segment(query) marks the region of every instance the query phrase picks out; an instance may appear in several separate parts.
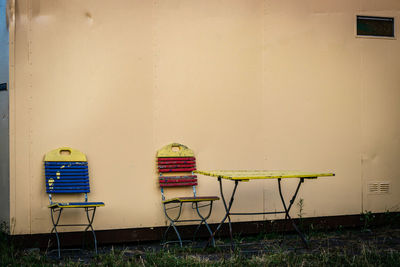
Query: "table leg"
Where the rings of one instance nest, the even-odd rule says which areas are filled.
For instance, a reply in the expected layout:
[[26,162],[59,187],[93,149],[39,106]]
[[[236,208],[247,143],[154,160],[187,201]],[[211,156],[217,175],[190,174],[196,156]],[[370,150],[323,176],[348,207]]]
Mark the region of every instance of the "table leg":
[[228,205],[227,204],[225,197],[223,193],[222,178],[218,176],[218,182],[219,180],[221,198],[222,198],[224,206],[226,213],[225,215],[210,238],[207,244],[208,247],[208,245],[215,236],[217,232],[218,232],[222,225],[226,220],[228,218],[231,243],[232,247],[233,245],[233,239],[232,226],[230,216],[230,212],[234,200],[234,196],[236,192],[236,190],[238,186],[238,182],[239,181],[235,180],[235,184]]
[[286,205],[285,201],[283,197],[281,186],[281,178],[279,178],[278,181],[278,185],[280,197],[285,211],[285,220],[289,220],[292,224],[293,227],[298,234],[302,240],[306,248],[310,247],[309,246],[307,241],[305,237],[298,227],[297,226],[292,219],[289,214],[289,212],[293,204],[298,192],[301,185],[304,181],[304,178],[300,178],[300,180],[297,187],[295,192],[292,198],[288,207],[286,207]]

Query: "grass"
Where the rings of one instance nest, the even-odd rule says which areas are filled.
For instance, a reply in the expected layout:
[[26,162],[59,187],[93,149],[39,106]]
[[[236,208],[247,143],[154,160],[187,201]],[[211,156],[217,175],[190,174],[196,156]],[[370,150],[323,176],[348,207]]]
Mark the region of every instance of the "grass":
[[[132,266],[268,266],[400,266],[400,231],[398,223],[391,229],[383,227],[376,229],[367,224],[362,226],[358,229],[345,229],[341,228],[336,231],[328,232],[324,231],[316,232],[309,236],[311,244],[311,249],[303,249],[299,240],[296,236],[286,236],[283,240],[280,234],[268,233],[255,236],[238,236],[235,240],[241,244],[232,251],[227,246],[205,249],[193,246],[177,247],[168,247],[158,250],[151,248],[141,249],[129,247],[103,247],[98,256],[93,256],[72,254],[72,257],[65,257],[60,261],[53,256],[49,256],[36,249],[30,250],[14,245],[4,226],[0,232],[0,266]],[[228,240],[218,240],[218,244],[227,244]],[[365,228],[372,229],[366,233]]]
[[399,266],[400,262],[400,256],[399,252],[392,251],[383,253],[375,248],[364,247],[359,254],[348,253],[345,251],[331,251],[323,249],[318,253],[312,253],[298,254],[294,252],[289,252],[267,253],[259,255],[247,256],[237,252],[227,255],[221,255],[217,258],[211,258],[203,255],[183,253],[179,254],[172,250],[168,250],[157,252],[147,252],[140,256],[133,258],[125,257],[123,251],[115,252],[99,256],[91,263],[92,265],[115,266],[166,266],[170,267],[175,266]]
[[6,227],[5,223],[1,223],[0,226],[0,266],[33,266],[31,265],[43,266],[47,259],[43,254],[37,253],[29,253],[21,249],[16,248],[14,244],[11,242],[10,237],[7,233],[8,233],[7,227]]
[[[175,266],[399,266],[400,262],[400,255],[398,251],[392,251],[382,252],[374,248],[364,248],[360,254],[354,254],[341,251],[331,251],[323,249],[318,253],[297,254],[293,252],[281,252],[270,254],[255,255],[248,257],[236,252],[228,257],[221,256],[215,260],[197,255],[177,254],[169,250],[157,252],[147,252],[137,257],[131,257],[125,256],[124,251],[115,251],[95,257],[89,263],[84,263],[71,259],[63,259],[60,264],[70,266],[95,266],[99,265],[104,266],[166,266],[170,267]],[[58,265],[58,261],[46,257],[40,253],[36,252],[31,254],[21,253],[2,255],[1,262],[1,266],[47,266]]]

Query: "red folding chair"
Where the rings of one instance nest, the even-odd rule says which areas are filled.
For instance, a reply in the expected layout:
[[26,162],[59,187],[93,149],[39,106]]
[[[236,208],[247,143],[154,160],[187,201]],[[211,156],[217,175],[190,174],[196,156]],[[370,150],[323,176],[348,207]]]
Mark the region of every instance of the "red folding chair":
[[[192,173],[196,168],[196,160],[193,151],[181,144],[173,143],[164,147],[157,152],[157,161],[159,177],[159,183],[161,190],[162,202],[166,218],[168,219],[170,223],[163,236],[163,244],[178,242],[182,246],[183,241],[179,232],[176,226],[177,223],[186,222],[200,222],[197,227],[192,239],[194,239],[202,224],[205,225],[212,239],[213,245],[216,245],[211,230],[206,220],[211,216],[213,201],[220,199],[216,196],[199,196],[196,194],[197,176]],[[166,198],[164,190],[174,187],[187,187],[189,186],[193,187],[193,196],[190,196]],[[183,205],[190,202],[192,209],[197,210],[195,211],[199,219],[180,219],[182,213]],[[178,241],[167,241],[168,232],[172,227],[177,235]],[[200,209],[208,207],[208,211],[204,217],[201,213]],[[173,216],[171,214],[171,210],[178,210],[177,215]]]

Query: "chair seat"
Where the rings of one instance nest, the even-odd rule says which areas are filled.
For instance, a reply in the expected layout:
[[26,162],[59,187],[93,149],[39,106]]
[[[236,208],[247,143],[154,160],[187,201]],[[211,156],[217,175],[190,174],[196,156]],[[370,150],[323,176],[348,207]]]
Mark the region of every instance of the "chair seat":
[[69,202],[65,203],[53,203],[47,207],[52,208],[79,208],[94,207],[98,207],[106,205],[103,203],[105,202]]
[[164,202],[162,203],[172,203],[189,202],[195,202],[210,201],[214,201],[219,200],[219,197],[215,196],[197,196],[195,197],[178,197],[162,201]]

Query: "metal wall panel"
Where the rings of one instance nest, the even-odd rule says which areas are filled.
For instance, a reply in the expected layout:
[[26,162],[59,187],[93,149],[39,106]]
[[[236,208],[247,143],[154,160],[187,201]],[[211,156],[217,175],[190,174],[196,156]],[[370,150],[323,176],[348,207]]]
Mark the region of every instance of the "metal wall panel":
[[[92,184],[91,199],[107,203],[96,215],[95,229],[114,229],[165,225],[155,167],[155,152],[170,142],[184,143],[196,152],[198,169],[267,169],[330,170],[336,172],[336,177],[307,182],[299,193],[304,202],[303,217],[356,214],[365,209],[380,211],[399,204],[398,171],[394,165],[399,156],[398,93],[399,81],[394,71],[399,68],[398,40],[357,39],[355,30],[356,14],[398,16],[400,8],[396,0],[381,1],[302,1],[238,0],[208,1],[48,0],[21,0],[16,2],[16,33],[10,61],[16,62],[10,74],[14,81],[10,94],[11,170],[11,218],[14,234],[48,232],[50,226],[44,182],[42,161],[44,153],[61,146],[70,146],[87,154]],[[249,211],[272,208],[281,209],[275,185],[268,181],[257,181],[243,185],[238,193],[234,209]],[[375,200],[366,195],[364,185],[369,179],[390,180],[391,196]],[[218,194],[217,182],[213,178],[199,177],[199,191],[206,196]],[[217,222],[223,214],[222,203],[217,203],[210,223]],[[377,153],[379,161],[373,166],[366,161]],[[234,220],[257,220],[261,218],[248,216]],[[82,215],[72,213],[70,217],[75,220]],[[299,207],[294,206],[293,215],[299,214]],[[288,190],[295,188],[289,183]]]

